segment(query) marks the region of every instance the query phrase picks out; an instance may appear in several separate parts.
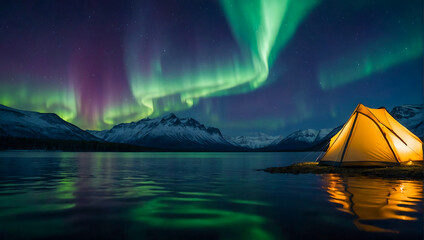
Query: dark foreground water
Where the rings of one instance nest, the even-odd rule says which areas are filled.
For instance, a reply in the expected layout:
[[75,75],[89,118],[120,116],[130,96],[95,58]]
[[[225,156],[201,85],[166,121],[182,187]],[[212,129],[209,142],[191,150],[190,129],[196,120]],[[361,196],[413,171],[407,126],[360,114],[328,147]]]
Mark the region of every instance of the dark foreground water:
[[47,152],[1,152],[0,157],[0,239],[97,239],[265,239],[423,239],[423,181],[386,180],[356,177],[341,177],[337,175],[303,175],[269,174],[255,169],[289,164],[298,161],[314,161],[317,153],[69,153]]

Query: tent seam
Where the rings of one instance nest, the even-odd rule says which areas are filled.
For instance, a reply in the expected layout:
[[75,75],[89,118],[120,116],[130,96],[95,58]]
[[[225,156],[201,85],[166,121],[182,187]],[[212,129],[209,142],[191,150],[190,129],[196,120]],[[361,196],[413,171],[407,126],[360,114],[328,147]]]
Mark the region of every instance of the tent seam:
[[363,113],[359,112],[357,112],[369,118],[378,128],[386,141],[386,143],[387,143],[395,158],[398,163],[400,164],[400,162],[397,156],[392,148],[392,147],[389,142],[387,138],[385,133],[384,133],[382,129],[375,120],[374,120],[370,117]]
[[346,150],[347,152],[348,145],[350,141],[350,139],[353,133],[355,126],[358,116],[359,112],[356,112],[356,114],[353,124],[352,122],[352,127],[347,140],[346,143],[345,147],[342,154],[340,161],[340,165],[341,165],[345,156]]
[[[355,110],[351,115],[347,121],[345,123],[342,128],[339,132],[340,133],[335,140],[331,146],[330,145],[324,154],[321,158],[320,161],[325,157],[330,150],[332,146],[333,146],[340,136],[342,132],[348,123],[351,119],[354,114],[356,113],[359,106],[359,104],[355,109]],[[330,144],[331,142],[331,138],[329,143]]]

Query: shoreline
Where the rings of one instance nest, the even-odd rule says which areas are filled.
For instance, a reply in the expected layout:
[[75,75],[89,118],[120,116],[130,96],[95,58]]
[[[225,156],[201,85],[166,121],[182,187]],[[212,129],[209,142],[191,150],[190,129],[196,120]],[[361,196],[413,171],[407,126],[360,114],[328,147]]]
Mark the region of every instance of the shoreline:
[[345,167],[323,166],[318,165],[318,162],[304,162],[302,163],[296,163],[288,166],[278,167],[271,167],[264,169],[259,170],[274,174],[275,173],[296,174],[339,174],[345,176],[356,176],[373,177],[386,179],[407,180],[424,180],[424,167],[423,163],[402,164],[401,166],[385,167],[370,167],[366,168],[362,167],[361,168]]

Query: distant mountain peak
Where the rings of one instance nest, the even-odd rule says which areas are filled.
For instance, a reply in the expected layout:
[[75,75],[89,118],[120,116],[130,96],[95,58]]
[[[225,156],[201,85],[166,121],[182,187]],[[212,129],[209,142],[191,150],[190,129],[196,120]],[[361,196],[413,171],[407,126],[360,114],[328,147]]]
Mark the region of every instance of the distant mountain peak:
[[283,141],[286,140],[286,141],[291,140],[305,142],[314,142],[321,139],[322,138],[332,130],[333,129],[322,129],[318,130],[314,129],[307,129],[303,130],[298,130],[287,136]]
[[169,113],[165,115],[161,118],[167,120],[173,119],[177,119],[178,117],[173,113]]
[[205,126],[204,125],[200,123],[196,120],[190,117],[191,118],[187,118],[181,119],[182,123],[186,126],[194,127],[206,130]]
[[394,118],[401,119],[408,119],[412,117],[414,117],[418,114],[423,114],[424,109],[423,104],[418,105],[414,105],[406,104],[408,105],[403,105],[394,107],[390,113]]
[[193,118],[179,118],[172,112],[161,117],[152,119],[144,119],[134,123],[125,123],[117,125],[109,130],[99,131],[88,131],[92,134],[107,141],[111,142],[132,144],[141,146],[168,149],[180,149],[189,150],[193,149],[202,150],[225,150],[236,149],[238,148],[226,140],[222,135],[219,129],[212,127],[206,127]]
[[395,107],[394,107],[390,113],[393,117],[417,136],[423,140],[424,136],[424,104],[417,104],[415,105],[409,104],[405,105],[403,105]]
[[254,133],[249,133],[243,136],[239,136],[233,137],[229,136],[225,137],[230,141],[237,145],[247,148],[252,149],[257,149],[266,147],[274,143],[274,142],[282,139],[282,136],[271,136],[264,133],[258,132],[252,132]]
[[222,137],[221,131],[217,128],[213,127],[208,127],[207,130],[208,133],[212,134],[216,134]]

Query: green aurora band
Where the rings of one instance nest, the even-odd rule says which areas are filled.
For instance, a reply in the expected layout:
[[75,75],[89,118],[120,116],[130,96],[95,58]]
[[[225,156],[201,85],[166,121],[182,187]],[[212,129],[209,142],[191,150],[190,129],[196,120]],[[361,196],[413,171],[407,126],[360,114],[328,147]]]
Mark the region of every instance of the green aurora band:
[[[104,129],[122,122],[129,122],[150,116],[156,117],[166,112],[174,112],[190,108],[198,103],[203,98],[231,95],[253,91],[270,82],[269,72],[282,50],[286,48],[301,23],[320,2],[319,0],[304,0],[300,1],[290,0],[220,0],[219,4],[235,41],[235,45],[217,52],[208,49],[208,44],[202,45],[202,35],[194,32],[192,37],[200,47],[186,56],[173,56],[177,61],[177,67],[173,68],[164,56],[163,50],[167,48],[178,48],[178,41],[166,35],[166,29],[157,29],[149,25],[148,19],[139,22],[136,13],[133,19],[139,23],[128,29],[122,43],[125,50],[121,59],[125,62],[124,74],[130,88],[130,94],[119,96],[119,100],[110,97],[108,91],[102,92],[105,96],[102,103],[96,106],[89,101],[83,101],[80,95],[82,86],[77,85],[71,70],[53,74],[55,77],[40,75],[36,69],[29,68],[25,76],[20,68],[18,75],[12,72],[1,75],[2,83],[0,90],[0,103],[12,107],[41,112],[54,112],[64,119],[83,128]],[[318,80],[322,90],[331,90],[358,81],[363,80],[370,76],[387,70],[400,64],[418,59],[423,56],[423,35],[419,24],[412,27],[406,22],[398,26],[392,26],[393,22],[387,23],[374,38],[348,49],[333,57],[320,63],[318,71]],[[146,26],[150,26],[158,37],[156,42],[151,46],[140,40],[139,35],[144,33]],[[298,121],[298,116],[305,118],[310,114],[310,109],[297,108],[305,114],[290,118],[280,119],[274,124],[276,128]],[[349,4],[360,5],[353,9],[370,7],[368,1],[347,3],[345,11],[354,8]],[[405,15],[399,15],[397,19],[410,19]],[[59,63],[53,67],[60,69],[63,64]],[[64,50],[63,56],[73,55]],[[82,105],[91,111],[82,111]]]
[[[220,4],[239,48],[229,53],[217,53],[213,56],[208,56],[207,50],[189,57],[181,56],[182,69],[170,69],[163,63],[162,52],[171,40],[158,41],[152,46],[148,45],[148,54],[142,53],[146,46],[138,37],[143,31],[142,27],[149,23],[143,22],[137,28],[129,29],[124,45],[126,49],[124,57],[128,81],[130,86],[132,95],[121,101],[107,103],[103,109],[92,109],[91,113],[94,117],[90,121],[80,107],[90,102],[80,102],[78,95],[79,91],[78,86],[72,84],[72,78],[58,81],[70,83],[63,85],[54,83],[54,79],[49,83],[43,83],[35,84],[34,77],[25,76],[10,84],[3,84],[0,90],[0,103],[8,106],[41,112],[54,112],[64,119],[85,128],[98,129],[104,129],[121,122],[127,122],[141,119],[149,116],[156,117],[166,112],[173,112],[187,109],[198,103],[201,98],[230,95],[252,91],[264,85],[268,77],[270,67],[280,52],[293,36],[300,23],[317,4],[318,0],[305,0],[301,1],[287,0],[252,0],[247,2],[240,0],[221,0]],[[141,66],[148,60],[148,68]],[[12,76],[1,76],[6,79]]]
[[168,70],[163,68],[161,60],[161,47],[157,47],[156,55],[151,59],[151,69],[143,72],[139,66],[141,61],[139,45],[136,38],[129,38],[128,44],[129,48],[125,59],[132,93],[138,104],[122,106],[115,106],[106,110],[103,121],[108,124],[114,124],[124,116],[131,116],[137,118],[141,118],[149,116],[156,116],[169,111],[177,111],[189,108],[198,102],[200,98],[229,95],[247,92],[257,89],[265,83],[268,77],[270,67],[280,51],[288,42],[294,34],[301,21],[319,1],[313,0],[298,1],[284,0],[256,0],[247,2],[239,0],[234,1],[222,0],[221,4],[234,36],[240,46],[241,56],[232,56],[221,59],[215,59],[214,63],[200,64],[195,68],[188,68],[175,74],[169,74]]
[[[330,90],[353,82],[362,80],[369,76],[386,70],[390,68],[408,61],[415,60],[423,56],[423,38],[422,29],[418,29],[406,33],[401,30],[396,31],[391,31],[378,39],[374,39],[372,43],[369,43],[344,53],[331,61],[323,62],[320,68],[319,75],[319,81],[320,85],[323,90]],[[404,27],[400,29],[406,29]]]
[[11,84],[3,83],[0,89],[0,103],[7,106],[16,107],[25,106],[25,109],[41,112],[50,112],[58,114],[62,118],[67,121],[77,122],[81,120],[77,118],[77,101],[73,88],[67,88],[52,84],[49,86],[41,86],[32,84],[29,82],[24,82],[16,83],[17,82]]

